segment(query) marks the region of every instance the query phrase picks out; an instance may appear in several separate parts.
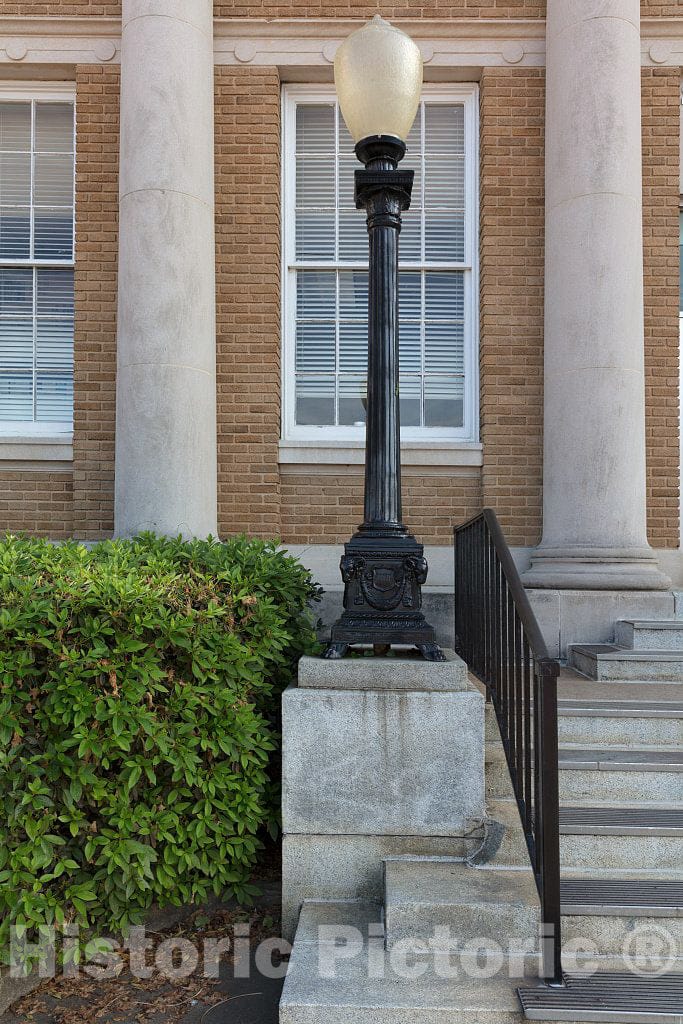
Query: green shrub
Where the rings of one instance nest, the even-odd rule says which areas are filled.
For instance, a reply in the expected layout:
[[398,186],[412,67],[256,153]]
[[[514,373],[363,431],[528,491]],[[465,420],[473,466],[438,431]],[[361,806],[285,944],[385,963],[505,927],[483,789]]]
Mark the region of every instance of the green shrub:
[[133,541],[104,542],[93,548],[10,537],[0,543],[0,947],[6,949],[10,924],[33,935],[38,926],[73,922],[102,931],[124,929],[140,920],[151,902],[181,904],[230,891],[246,899],[262,828],[277,828],[277,784],[270,778],[269,763],[278,747],[273,723],[282,688],[291,680],[297,657],[316,648],[308,603],[318,592],[305,569],[271,543],[238,538],[227,543],[171,540],[144,535]]

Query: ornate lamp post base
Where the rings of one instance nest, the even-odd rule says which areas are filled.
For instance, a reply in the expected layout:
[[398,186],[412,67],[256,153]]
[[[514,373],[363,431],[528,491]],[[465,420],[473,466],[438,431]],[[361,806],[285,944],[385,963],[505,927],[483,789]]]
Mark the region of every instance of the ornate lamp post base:
[[401,536],[379,536],[374,532],[359,532],[346,545],[340,566],[345,588],[343,614],[332,628],[330,642],[324,657],[330,659],[343,658],[352,644],[372,644],[376,652],[393,644],[414,645],[427,661],[445,661],[443,653],[436,643],[433,628],[427,623],[421,610],[421,586],[427,578],[427,566],[422,547],[407,531]]

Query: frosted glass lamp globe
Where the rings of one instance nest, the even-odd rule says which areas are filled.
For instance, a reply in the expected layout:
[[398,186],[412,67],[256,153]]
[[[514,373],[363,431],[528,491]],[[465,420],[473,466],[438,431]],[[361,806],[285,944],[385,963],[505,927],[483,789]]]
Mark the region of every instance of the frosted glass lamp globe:
[[377,15],[372,20],[349,36],[338,49],[334,63],[335,83],[342,114],[351,135],[356,143],[371,137],[390,136],[405,142],[415,119],[419,103],[423,76],[423,65],[420,50],[410,37]]

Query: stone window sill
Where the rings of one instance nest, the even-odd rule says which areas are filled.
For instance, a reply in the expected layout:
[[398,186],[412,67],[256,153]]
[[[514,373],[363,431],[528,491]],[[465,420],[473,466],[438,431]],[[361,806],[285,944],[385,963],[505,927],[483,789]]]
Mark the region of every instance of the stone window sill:
[[[296,465],[313,469],[326,465],[360,466],[364,464],[364,447],[361,443],[341,442],[337,444],[326,442],[318,444],[310,442],[284,441],[279,444],[279,464],[284,465]],[[452,442],[434,441],[432,442],[409,442],[401,446],[401,460],[403,466],[469,467],[480,467],[483,463],[483,446],[477,442]]]
[[73,436],[71,432],[60,432],[50,433],[38,431],[34,432],[0,432],[0,464],[6,468],[6,463],[32,463],[36,462],[45,463],[71,463],[73,459]]

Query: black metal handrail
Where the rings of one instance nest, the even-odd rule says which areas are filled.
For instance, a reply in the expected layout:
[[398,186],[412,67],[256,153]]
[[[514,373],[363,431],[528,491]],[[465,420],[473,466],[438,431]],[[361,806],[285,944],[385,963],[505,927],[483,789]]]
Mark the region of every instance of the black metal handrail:
[[561,961],[557,693],[558,661],[551,658],[494,510],[488,509],[455,528],[455,640],[457,652],[486,687],[496,715],[539,894],[543,933],[542,975],[548,984],[563,985]]

